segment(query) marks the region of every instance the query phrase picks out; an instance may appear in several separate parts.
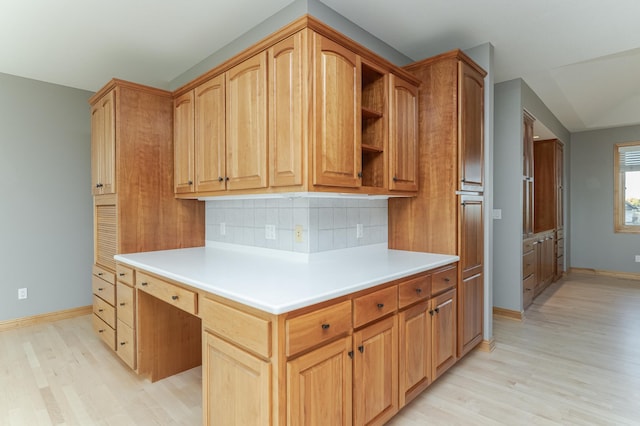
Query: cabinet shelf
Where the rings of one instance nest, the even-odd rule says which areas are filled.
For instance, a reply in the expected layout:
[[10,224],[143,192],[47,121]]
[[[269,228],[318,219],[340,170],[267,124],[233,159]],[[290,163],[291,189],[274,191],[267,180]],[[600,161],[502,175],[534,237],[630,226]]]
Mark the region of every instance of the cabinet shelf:
[[362,118],[365,119],[376,119],[381,118],[383,117],[383,113],[379,111],[366,107],[363,106],[361,109],[362,109]]
[[363,153],[381,153],[385,151],[382,147],[378,147],[373,145],[363,143],[362,142],[361,147]]

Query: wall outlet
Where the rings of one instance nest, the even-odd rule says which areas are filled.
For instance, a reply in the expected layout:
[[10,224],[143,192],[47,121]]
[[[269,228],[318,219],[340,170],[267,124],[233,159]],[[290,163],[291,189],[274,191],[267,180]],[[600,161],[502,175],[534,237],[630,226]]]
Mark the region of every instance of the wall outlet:
[[294,232],[294,236],[296,244],[297,243],[302,243],[303,241],[303,229],[302,225],[295,225]]
[[265,239],[268,240],[275,240],[276,238],[276,229],[275,225],[265,225]]
[[358,239],[363,238],[363,224],[357,224],[356,227],[356,238]]
[[502,210],[500,209],[493,209],[493,219],[496,220],[502,219]]
[[224,222],[220,223],[220,235],[226,235],[226,224],[227,223]]
[[19,288],[18,291],[18,299],[27,299],[28,296],[27,292],[27,288]]
[[640,263],[640,255],[635,255],[635,262],[636,262]]

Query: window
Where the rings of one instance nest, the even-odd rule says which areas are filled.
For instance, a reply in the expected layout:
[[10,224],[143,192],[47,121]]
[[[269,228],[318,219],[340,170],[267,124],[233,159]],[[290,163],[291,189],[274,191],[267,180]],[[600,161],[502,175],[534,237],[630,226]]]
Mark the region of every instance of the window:
[[615,175],[614,178],[615,186],[614,190],[615,204],[614,203],[615,229],[616,232],[623,232],[640,233],[640,142],[615,144],[614,171]]

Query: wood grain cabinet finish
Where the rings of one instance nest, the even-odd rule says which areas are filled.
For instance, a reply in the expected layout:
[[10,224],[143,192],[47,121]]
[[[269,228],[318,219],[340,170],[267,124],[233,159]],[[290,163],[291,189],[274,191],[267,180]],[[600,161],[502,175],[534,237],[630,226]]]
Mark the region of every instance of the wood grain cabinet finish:
[[464,61],[458,61],[458,119],[459,133],[458,137],[459,188],[462,191],[483,192],[484,186],[484,145],[483,141],[484,129],[484,77],[487,73],[478,70],[477,65]]
[[194,96],[193,92],[188,92],[174,100],[174,185],[176,193],[190,193],[195,191],[194,183],[195,179],[194,150]]
[[92,129],[91,138],[91,171],[92,195],[110,194],[115,193],[116,189],[115,174],[115,154],[116,156],[115,131],[115,90],[112,90],[107,93],[91,107],[91,125]]
[[430,385],[432,380],[431,353],[432,327],[430,308],[431,302],[426,300],[399,312],[399,407],[403,407],[411,401]]
[[457,362],[457,314],[457,299],[456,290],[453,289],[431,299],[430,312],[432,323],[432,380],[436,379]]
[[393,190],[418,191],[418,172],[419,168],[418,155],[418,87],[392,74],[390,74],[390,117],[389,121],[390,125],[389,157],[390,155],[389,188]]

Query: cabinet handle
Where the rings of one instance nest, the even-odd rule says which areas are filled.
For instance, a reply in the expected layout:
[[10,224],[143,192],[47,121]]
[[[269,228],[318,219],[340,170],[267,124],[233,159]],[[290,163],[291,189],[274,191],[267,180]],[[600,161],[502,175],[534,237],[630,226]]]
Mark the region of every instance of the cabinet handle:
[[384,304],[382,303],[378,303],[377,306],[378,309],[380,309],[384,308]]
[[438,313],[439,313],[439,307],[437,307],[436,309],[435,307],[435,312]]
[[106,330],[102,329],[99,329],[98,332],[100,333],[102,333]]
[[365,352],[364,351],[364,347],[365,346],[362,345],[358,346],[358,351],[361,353]]
[[352,360],[353,358],[354,353],[353,351],[349,351],[348,354],[348,355]]
[[100,188],[103,187],[103,184],[99,183],[97,185],[96,183],[96,188]]
[[461,179],[461,183],[466,183],[466,179],[462,178],[464,179]]
[[103,309],[98,309],[98,312],[103,312]]
[[422,290],[421,288],[416,288],[415,290],[417,294],[421,294]]
[[227,175],[225,178],[225,181],[229,181],[230,179]]
[[141,282],[141,286],[146,286],[149,284],[146,282]]
[[446,282],[450,282],[450,278],[449,277],[445,277],[444,280]]
[[125,302],[121,302],[120,305],[121,306],[125,306]]
[[188,182],[188,185],[192,185],[193,183],[192,179],[191,181],[190,179]]
[[126,274],[121,272],[120,274],[119,272],[119,276],[122,277],[126,275]]
[[127,343],[125,342],[120,342],[120,345],[123,346]]
[[175,295],[174,295],[171,297],[173,301],[178,300],[179,296]]
[[326,323],[325,323],[321,325],[322,329],[325,330],[329,329],[330,328],[330,324]]
[[103,288],[98,288],[98,291],[102,291],[105,289]]
[[99,276],[102,276],[103,274],[104,273],[100,272],[96,274]]
[[223,182],[224,180],[224,178],[220,176],[219,175],[218,180],[219,182]]
[[394,182],[397,182],[398,180],[397,176],[393,176],[393,178],[392,178]]
[[357,175],[358,178],[362,178],[363,175],[362,172],[358,172]]
[[429,313],[432,317],[434,315],[434,311],[432,310],[430,310]]

